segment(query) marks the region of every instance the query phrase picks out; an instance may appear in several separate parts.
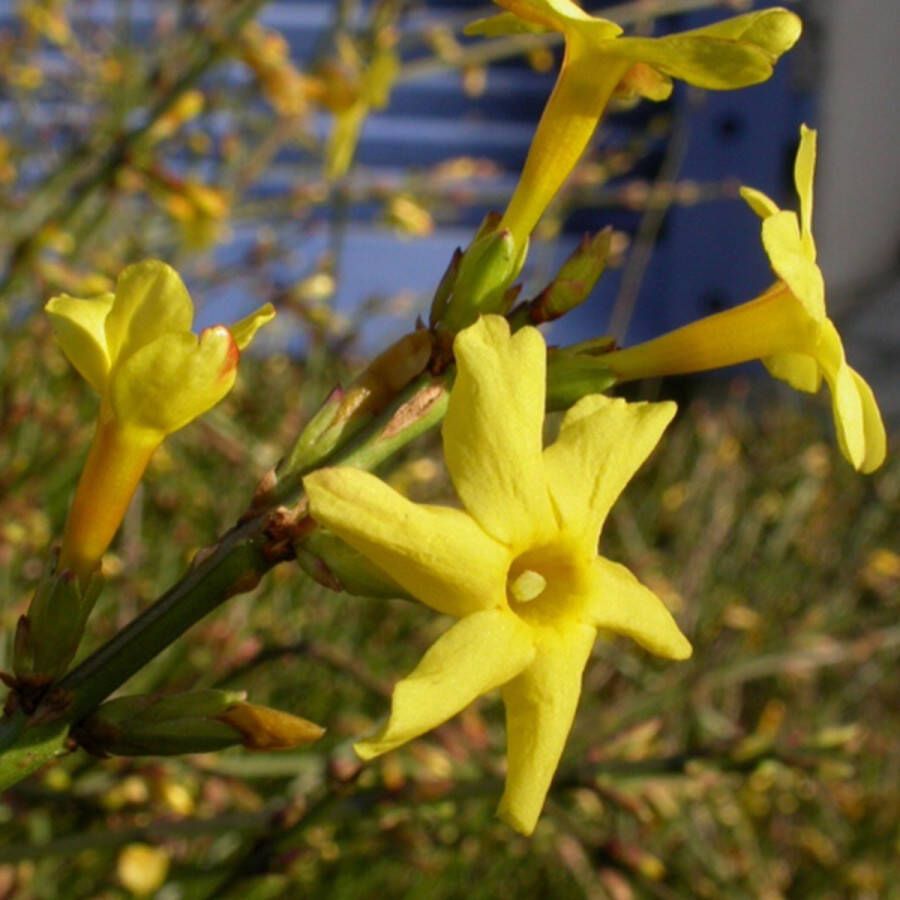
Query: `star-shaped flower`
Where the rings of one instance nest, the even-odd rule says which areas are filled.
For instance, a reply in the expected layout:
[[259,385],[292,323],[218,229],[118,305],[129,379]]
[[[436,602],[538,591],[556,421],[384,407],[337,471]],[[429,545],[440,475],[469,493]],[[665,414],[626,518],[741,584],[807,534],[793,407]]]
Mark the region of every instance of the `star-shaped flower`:
[[623,566],[597,555],[598,536],[611,505],[658,441],[675,411],[674,403],[632,404],[599,396],[585,397],[566,414],[557,441],[543,450],[546,347],[537,329],[524,328],[511,337],[505,319],[488,315],[458,335],[454,345],[458,368],[443,429],[445,460],[464,510],[415,504],[372,475],[352,468],[323,469],[306,477],[305,484],[313,515],[425,605],[459,620],[427,652],[415,670],[396,685],[389,721],[377,735],[356,745],[360,755],[369,759],[403,744],[449,719],[479,696],[500,687],[507,714],[508,774],[499,814],[515,828],[529,834],[536,823],[575,714],[583,671],[599,632],[624,634],[659,656],[686,659],[692,650],[662,602]]
[[258,329],[276,314],[269,303],[232,326],[216,325],[195,336],[191,331],[194,310],[190,295],[175,270],[160,261],[149,260],[125,268],[117,281],[115,292],[88,299],[59,295],[45,304],[58,342],[73,365],[101,396],[97,429],[66,526],[60,563],[84,576],[91,572],[112,538],[152,453],[168,434],[178,430],[219,402],[234,387],[240,351],[250,343]]
[[521,178],[499,228],[509,230],[518,246],[523,246],[537,221],[579,159],[614,93],[625,93],[662,101],[671,94],[673,77],[703,88],[721,90],[739,88],[762,82],[771,76],[774,64],[798,39],[803,25],[797,15],[778,7],[734,17],[703,28],[656,38],[622,37],[622,29],[613,21],[589,15],[571,0],[494,0],[509,12],[475,23],[466,30],[471,34],[494,35],[521,32],[560,32],[565,38],[565,55],[555,88],[541,118]]
[[760,358],[772,374],[798,390],[817,393],[824,378],[830,388],[835,426],[841,452],[855,468],[868,474],[878,468],[886,457],[886,433],[873,392],[863,378],[847,364],[839,334],[826,313],[823,276],[816,262],[816,248],[811,228],[817,133],[803,125],[794,173],[801,212],[782,210],[758,189],[742,188],[742,196],[762,219],[762,241],[778,281],[761,296],[749,302],[698,321],[645,343],[603,356],[603,361],[620,380],[701,371]]

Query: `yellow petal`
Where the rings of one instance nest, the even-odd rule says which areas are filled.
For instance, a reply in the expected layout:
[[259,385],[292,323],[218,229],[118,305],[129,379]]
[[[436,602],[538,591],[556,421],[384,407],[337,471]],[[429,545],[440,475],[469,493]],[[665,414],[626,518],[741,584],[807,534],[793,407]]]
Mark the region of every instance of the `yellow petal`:
[[488,610],[475,613],[462,619],[432,645],[414,671],[396,685],[393,693],[391,714],[385,727],[376,735],[355,745],[356,752],[365,760],[382,754],[436,727],[470,704],[475,698],[504,684],[519,674],[533,660],[535,652],[530,628],[508,611]]
[[229,331],[222,325],[204,331],[199,338],[189,332],[163,334],[129,356],[114,371],[110,382],[112,406],[117,419],[135,427],[163,434],[170,434],[205,412],[221,400],[231,389],[235,381],[238,351]]
[[815,249],[812,239],[812,217],[813,213],[814,177],[816,157],[817,132],[801,124],[801,138],[795,161],[794,173],[795,183],[800,203],[800,211],[801,231],[804,241],[805,248],[815,262]]
[[771,58],[756,46],[703,36],[694,36],[687,32],[656,38],[624,37],[607,42],[601,49],[611,56],[652,65],[668,76],[680,79],[698,87],[723,90],[742,87],[762,82],[771,76],[773,70]]
[[866,443],[864,413],[857,385],[851,373],[850,367],[845,364],[839,368],[833,376],[826,371],[826,378],[831,392],[833,416],[839,446],[843,455],[857,470],[861,469],[866,459]]
[[160,336],[166,334],[190,331],[193,317],[193,306],[186,288],[175,270],[158,260],[148,260],[125,268],[117,280],[114,303],[106,320],[106,337],[109,355],[113,366]]
[[83,299],[62,295],[51,298],[45,306],[57,341],[68,359],[82,376],[99,393],[103,392],[110,367],[110,361],[106,345],[105,320],[113,304],[114,294],[105,294],[91,299]]
[[774,62],[797,42],[802,32],[802,20],[795,13],[776,7],[729,18],[716,23],[682,33],[694,36],[704,36],[741,42],[753,45],[763,51]]
[[862,473],[871,473],[881,466],[886,457],[887,445],[885,427],[873,391],[865,380],[854,370],[848,367],[857,388],[862,409],[865,440],[865,455],[859,468]]
[[789,211],[780,211],[765,219],[762,226],[762,237],[764,246],[774,271],[789,287],[794,295],[815,320],[825,319],[824,281],[818,266],[809,257],[802,245],[797,215]]
[[[581,22],[590,23],[603,20],[595,20],[571,0],[496,0],[497,4],[522,20],[549,30],[563,31],[569,22]],[[616,33],[620,33],[621,29],[613,23],[605,23],[616,29]]]
[[537,544],[548,537],[555,523],[544,476],[542,457],[542,428],[544,415],[546,348],[539,331],[528,326],[510,337],[508,322],[497,316],[486,316],[457,336],[454,345],[458,370],[451,392],[442,434],[447,468],[465,508],[490,536],[514,549]]
[[588,622],[598,629],[626,636],[657,656],[679,660],[691,657],[692,648],[668,610],[658,596],[638,580],[627,567],[599,556],[595,562],[595,587],[587,608]]
[[796,390],[811,393],[817,393],[821,386],[822,374],[819,365],[812,356],[799,353],[781,353],[761,359],[772,376],[784,381]]
[[498,815],[512,827],[524,834],[531,834],[538,819],[573,722],[580,694],[582,675],[596,637],[595,629],[584,625],[575,625],[558,634],[545,636],[531,665],[503,688],[502,694],[506,710],[507,744],[507,773],[505,790],[498,809]]
[[577,539],[589,543],[592,555],[596,550],[597,538],[609,510],[628,482],[656,445],[677,410],[674,403],[626,403],[623,399],[592,395],[581,399],[566,415],[557,441],[544,452],[545,471],[561,528],[569,532]]
[[831,395],[833,416],[839,446],[844,457],[858,470],[863,465],[866,455],[865,421],[861,397],[851,369],[847,364],[840,336],[831,320],[825,319],[818,331],[818,339],[815,349],[817,361],[828,384]]
[[520,34],[541,34],[553,30],[536,22],[525,20],[511,13],[502,13],[493,16],[476,20],[466,25],[463,31],[468,36],[476,36],[489,38]]
[[277,315],[274,307],[271,303],[267,303],[239,321],[227,326],[239,350],[244,350],[251,342],[260,328],[273,319]]
[[756,189],[748,187],[740,187],[740,196],[745,200],[754,212],[763,220],[779,212],[779,207],[764,193]]
[[776,8],[734,17],[709,26],[659,38],[622,38],[612,43],[609,52],[655,66],[668,75],[679,78],[697,86],[713,89],[727,89],[746,86],[766,80],[771,75],[773,63],[798,40],[802,27],[799,17],[785,10]]
[[413,503],[371,474],[352,468],[323,469],[306,476],[304,483],[314,517],[383,571],[417,599],[439,612],[461,617],[478,610],[500,607],[505,603],[506,574],[509,564],[509,552],[485,534],[469,516],[459,510]]

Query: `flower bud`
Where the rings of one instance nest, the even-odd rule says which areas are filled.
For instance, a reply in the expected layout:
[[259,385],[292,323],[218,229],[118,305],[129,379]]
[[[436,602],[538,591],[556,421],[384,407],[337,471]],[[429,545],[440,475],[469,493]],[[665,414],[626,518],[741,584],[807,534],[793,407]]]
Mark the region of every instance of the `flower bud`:
[[152,695],[133,695],[108,701],[76,728],[72,735],[86,750],[99,755],[172,755],[207,752],[228,748],[239,744],[252,749],[285,749],[309,743],[319,738],[325,731],[312,722],[275,710],[245,702],[243,692],[202,690],[164,697]]
[[289,749],[317,741],[324,733],[324,729],[313,722],[273,709],[248,703],[242,702],[234,705],[219,716],[219,720],[226,723],[240,733],[243,746],[253,750],[272,750]]
[[372,361],[347,389],[335,388],[304,429],[291,452],[280,466],[278,475],[282,478],[291,473],[307,471],[330,454],[340,442],[345,440],[383,411],[390,401],[424,370],[432,354],[432,337],[426,329],[420,329],[402,337]]
[[455,254],[436,292],[431,311],[431,326],[442,324],[455,333],[475,321],[479,315],[490,313],[506,314],[513,298],[508,289],[521,270],[527,253],[528,241],[517,243],[508,229],[499,229],[500,216],[491,212],[486,217],[472,241],[462,254]]
[[556,320],[581,304],[587,299],[606,267],[612,232],[611,228],[606,228],[592,236],[587,234],[576,249],[563,264],[553,281],[527,305],[530,322],[534,325]]

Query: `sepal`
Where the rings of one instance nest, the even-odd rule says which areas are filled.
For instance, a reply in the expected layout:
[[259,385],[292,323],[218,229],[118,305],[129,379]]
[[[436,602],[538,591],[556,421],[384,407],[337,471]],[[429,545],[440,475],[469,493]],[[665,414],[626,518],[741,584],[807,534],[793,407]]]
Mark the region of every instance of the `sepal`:
[[298,564],[315,581],[332,590],[346,592],[355,596],[385,598],[410,598],[409,594],[373,564],[329,530],[319,526],[294,545]]
[[[442,325],[452,332],[457,332],[471,324],[481,315],[495,313],[504,315],[508,310],[516,294],[510,290],[524,263],[528,248],[527,239],[518,243],[510,231],[499,227],[500,217],[494,213],[487,216],[470,244],[459,259],[457,267],[451,260],[451,269],[439,287],[438,295],[441,299],[432,306],[432,325]],[[448,277],[452,277],[452,285],[445,284]]]
[[77,653],[90,614],[102,589],[103,579],[98,570],[86,579],[80,579],[71,570],[53,571],[40,582],[26,614],[18,623],[14,644],[13,670],[18,680],[36,685],[48,685],[64,674]]
[[603,353],[612,349],[614,342],[611,338],[590,342],[590,346],[580,345],[549,352],[547,360],[547,384],[546,405],[548,410],[565,410],[587,395],[604,393],[617,382],[616,376],[603,360]]

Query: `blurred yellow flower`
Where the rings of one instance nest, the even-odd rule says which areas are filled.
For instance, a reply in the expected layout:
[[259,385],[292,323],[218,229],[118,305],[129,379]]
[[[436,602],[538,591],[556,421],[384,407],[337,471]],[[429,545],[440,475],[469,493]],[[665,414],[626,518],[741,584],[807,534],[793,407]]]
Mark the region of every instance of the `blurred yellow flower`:
[[579,159],[614,93],[624,93],[661,101],[671,93],[673,77],[706,89],[734,89],[762,82],[772,75],[773,65],[797,40],[803,27],[798,16],[784,9],[774,8],[738,16],[707,27],[657,38],[621,37],[622,29],[614,22],[587,14],[573,0],[494,0],[509,12],[473,23],[466,31],[488,36],[521,32],[561,32],[565,39],[565,55],[557,83],[542,116],[521,177],[500,226],[511,231],[518,247],[524,244],[544,210]]
[[134,896],[149,896],[161,888],[166,881],[171,863],[170,856],[166,849],[140,843],[132,843],[123,848],[117,859],[116,871],[119,883]]
[[652,341],[604,356],[603,360],[620,380],[701,371],[760,358],[771,374],[801,391],[818,392],[823,378],[830,387],[834,422],[841,452],[856,469],[869,474],[880,466],[886,455],[886,434],[874,394],[863,378],[847,364],[839,334],[826,313],[823,276],[816,262],[816,248],[812,232],[813,190],[817,133],[803,125],[794,173],[801,212],[782,210],[768,197],[756,189],[743,188],[741,194],[762,220],[762,241],[778,281],[757,299],[691,324]]
[[160,261],[151,260],[127,267],[120,275],[115,291],[88,300],[59,294],[46,304],[58,343],[72,364],[100,395],[101,401],[96,432],[66,526],[60,564],[84,577],[92,571],[111,540],[152,453],[163,439],[215,405],[233,388],[240,351],[249,344],[258,329],[275,315],[269,303],[232,326],[213,326],[198,336],[190,332],[194,312],[191,298],[176,271]]
[[556,443],[542,450],[546,348],[538,330],[528,327],[511,336],[505,319],[489,315],[459,334],[454,343],[458,369],[442,434],[446,463],[465,511],[412,503],[373,475],[350,468],[323,469],[304,479],[313,515],[425,605],[460,620],[431,647],[414,671],[396,685],[389,722],[377,735],[356,745],[358,753],[367,759],[397,747],[446,721],[482,694],[499,687],[507,710],[508,775],[499,814],[516,829],[529,834],[534,828],[574,718],[583,672],[598,632],[625,634],[656,655],[683,660],[692,650],[662,602],[624,567],[597,555],[597,538],[611,505],[658,440],[675,411],[674,403],[632,404],[599,396],[585,397],[567,413]]

